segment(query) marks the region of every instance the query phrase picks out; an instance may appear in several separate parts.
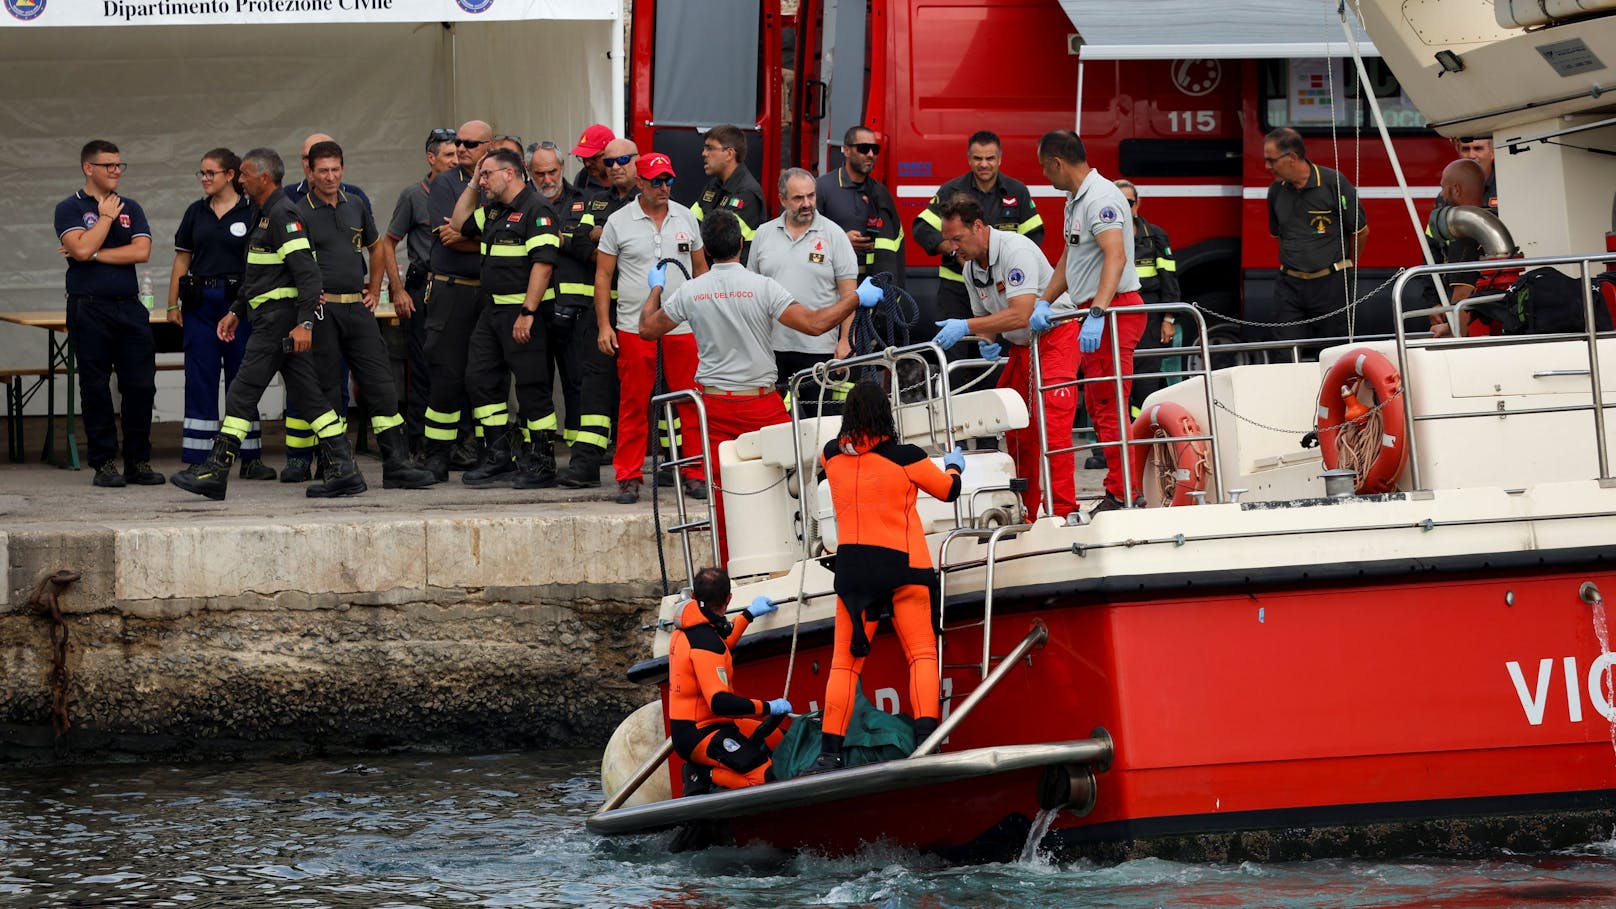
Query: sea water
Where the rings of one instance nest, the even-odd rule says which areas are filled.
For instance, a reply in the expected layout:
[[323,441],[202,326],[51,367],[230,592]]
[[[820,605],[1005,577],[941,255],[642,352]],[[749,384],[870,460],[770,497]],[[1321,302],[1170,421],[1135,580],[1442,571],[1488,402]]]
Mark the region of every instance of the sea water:
[[907,850],[875,845],[843,858],[741,847],[670,856],[666,834],[606,839],[587,833],[582,822],[600,806],[597,753],[572,751],[474,756],[425,756],[194,765],[106,765],[37,770],[0,768],[0,906],[142,907],[276,909],[454,907],[880,907],[884,909],[979,909],[983,907],[1195,907],[1616,906],[1616,842],[1594,842],[1562,853],[1457,859],[1417,858],[1394,862],[1326,860],[1297,863],[1187,864],[1151,859],[1112,865],[1054,864],[1035,850],[1016,863],[957,867]]

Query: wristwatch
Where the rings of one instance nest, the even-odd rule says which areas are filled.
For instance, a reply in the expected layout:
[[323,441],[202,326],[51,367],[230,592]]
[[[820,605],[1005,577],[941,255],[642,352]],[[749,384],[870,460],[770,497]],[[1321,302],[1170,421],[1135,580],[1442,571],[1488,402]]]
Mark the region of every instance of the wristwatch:
[[1096,305],[1095,305],[1089,309],[1088,316],[1091,318],[1095,318],[1104,319],[1108,308]]
[[300,323],[300,327],[306,330],[312,331],[314,324],[313,320],[307,320]]
[[1172,313],[1164,313],[1162,321],[1170,325],[1176,324],[1176,316]]
[[519,316],[536,317],[537,313],[533,310],[529,310],[522,306]]

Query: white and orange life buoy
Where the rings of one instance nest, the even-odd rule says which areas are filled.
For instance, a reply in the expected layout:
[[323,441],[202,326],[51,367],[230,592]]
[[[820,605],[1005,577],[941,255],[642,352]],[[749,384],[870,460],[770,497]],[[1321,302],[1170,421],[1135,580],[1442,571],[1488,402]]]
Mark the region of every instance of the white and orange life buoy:
[[[1355,488],[1358,494],[1373,494],[1393,491],[1406,464],[1408,448],[1404,432],[1405,418],[1401,379],[1394,364],[1382,354],[1369,348],[1358,348],[1348,352],[1335,362],[1326,375],[1321,388],[1317,411],[1316,426],[1323,462],[1326,468],[1350,467],[1358,473]],[[1364,431],[1374,432],[1378,422],[1378,438],[1365,440],[1363,453],[1343,458],[1343,431],[1350,426],[1358,429],[1348,437],[1361,439]],[[1367,384],[1378,407],[1378,421],[1369,418],[1371,408],[1358,399],[1359,390]],[[1373,454],[1367,454],[1371,443]]]
[[[1169,447],[1174,480],[1170,506],[1196,505],[1196,500],[1190,493],[1206,490],[1209,467],[1207,443],[1203,440],[1183,441],[1204,434],[1194,417],[1181,405],[1171,402],[1149,404],[1130,426],[1129,437],[1134,440],[1159,439]],[[1136,489],[1142,489],[1142,476],[1147,457],[1155,445],[1130,445],[1130,469]]]

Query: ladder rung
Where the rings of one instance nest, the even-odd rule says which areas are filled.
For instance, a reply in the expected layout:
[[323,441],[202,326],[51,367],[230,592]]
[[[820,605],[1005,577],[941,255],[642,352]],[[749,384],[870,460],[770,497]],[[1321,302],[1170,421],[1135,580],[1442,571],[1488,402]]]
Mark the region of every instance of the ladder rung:
[[664,468],[675,468],[704,461],[705,457],[702,453],[673,460],[658,460],[659,469]]
[[669,527],[664,531],[668,534],[682,533],[694,529],[707,529],[710,525],[706,519],[703,519]]

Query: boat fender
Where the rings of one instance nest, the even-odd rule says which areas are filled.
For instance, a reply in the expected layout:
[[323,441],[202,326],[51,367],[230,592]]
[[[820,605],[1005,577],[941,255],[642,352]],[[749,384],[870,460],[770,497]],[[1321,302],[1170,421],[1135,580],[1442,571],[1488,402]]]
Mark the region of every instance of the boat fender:
[[[1405,404],[1400,377],[1394,364],[1382,354],[1369,348],[1358,348],[1346,353],[1333,364],[1322,383],[1316,417],[1316,427],[1324,465],[1328,470],[1348,466],[1357,472],[1355,491],[1359,494],[1375,494],[1393,491],[1406,465],[1408,450],[1404,429]],[[1345,428],[1355,424],[1361,429],[1371,410],[1357,396],[1366,383],[1380,411],[1380,435],[1373,458],[1366,464],[1343,465],[1341,438]]]
[[[621,722],[610,738],[602,755],[601,770],[602,787],[608,800],[631,780],[638,768],[662,746],[666,737],[663,724],[662,703],[658,700],[641,706]],[[672,799],[672,789],[668,771],[654,774],[624,803],[624,807],[647,804]]]
[[[1148,405],[1134,421],[1129,432],[1130,440],[1159,439],[1165,442],[1205,435],[1196,420],[1182,405],[1169,401]],[[1210,469],[1206,442],[1198,440],[1171,442],[1175,479],[1170,505],[1175,507],[1198,504],[1192,493],[1205,490]],[[1148,455],[1155,445],[1129,446],[1129,463],[1135,489],[1142,489],[1142,474]]]

